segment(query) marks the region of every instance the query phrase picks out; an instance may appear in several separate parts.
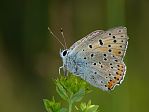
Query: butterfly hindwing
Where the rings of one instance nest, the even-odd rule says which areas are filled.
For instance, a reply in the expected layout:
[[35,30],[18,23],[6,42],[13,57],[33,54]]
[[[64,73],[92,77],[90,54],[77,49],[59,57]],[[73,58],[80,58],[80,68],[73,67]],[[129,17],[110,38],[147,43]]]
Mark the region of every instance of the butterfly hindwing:
[[121,82],[122,82],[123,79],[125,74],[126,68],[124,63],[120,60],[114,57],[109,54],[105,54],[107,55],[97,52],[99,53],[91,52],[85,52],[83,53],[79,53],[78,60],[80,61],[77,63],[81,62],[83,67],[81,70],[83,75],[80,74],[81,77],[92,85],[96,87],[101,88],[104,90],[111,90],[117,84]]

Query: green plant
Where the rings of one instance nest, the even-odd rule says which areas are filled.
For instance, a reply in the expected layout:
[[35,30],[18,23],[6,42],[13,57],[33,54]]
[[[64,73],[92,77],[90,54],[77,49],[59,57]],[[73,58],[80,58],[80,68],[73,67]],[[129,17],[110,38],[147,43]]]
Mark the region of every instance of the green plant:
[[91,101],[90,101],[86,104],[81,102],[79,106],[78,107],[74,104],[81,101],[86,94],[90,92],[88,84],[84,81],[77,77],[72,75],[70,75],[66,77],[65,76],[61,76],[60,78],[55,80],[56,88],[56,90],[59,95],[62,99],[68,103],[68,108],[65,107],[65,108],[60,105],[62,104],[55,102],[55,100],[53,96],[53,100],[49,101],[51,100],[45,99],[43,100],[44,102],[45,107],[47,111],[48,112],[72,112],[72,110],[76,110],[78,112],[98,112],[98,107],[100,106],[96,105],[91,105]]

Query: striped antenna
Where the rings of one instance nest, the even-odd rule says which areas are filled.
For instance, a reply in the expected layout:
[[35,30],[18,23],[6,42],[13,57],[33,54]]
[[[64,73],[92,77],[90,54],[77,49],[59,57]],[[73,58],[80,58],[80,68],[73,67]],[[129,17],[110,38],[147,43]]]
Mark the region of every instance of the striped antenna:
[[60,32],[61,30],[61,35],[62,35],[65,46],[66,50],[67,48],[67,46],[66,41],[64,35],[62,27],[61,29]]
[[65,45],[60,41],[58,37],[54,34],[50,28],[48,27],[49,32],[51,33],[53,37],[55,37],[58,42],[62,45],[64,49],[66,49]]

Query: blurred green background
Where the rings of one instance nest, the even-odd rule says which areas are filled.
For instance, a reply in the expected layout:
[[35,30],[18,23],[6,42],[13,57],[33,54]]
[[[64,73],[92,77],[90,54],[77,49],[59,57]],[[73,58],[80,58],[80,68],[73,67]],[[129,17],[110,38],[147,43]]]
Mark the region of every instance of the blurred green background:
[[[125,62],[127,66],[127,70],[125,79],[123,83],[113,91],[108,93],[96,88],[93,88],[94,91],[86,97],[86,101],[92,99],[93,104],[99,104],[101,112],[149,112],[149,74],[147,69],[149,69],[149,0],[11,0],[1,0],[0,3],[0,112],[45,112],[42,100],[44,98],[52,98],[53,95],[57,96],[53,79],[58,78],[58,69],[62,64],[59,54],[59,49],[62,48],[58,42],[50,35],[47,29],[48,25],[58,37],[61,38],[60,32],[60,28],[63,28],[65,37],[67,41],[68,46],[70,46],[76,41],[94,30],[101,29],[105,30],[112,27],[119,26],[127,26],[129,38],[129,46],[125,58]],[[58,100],[59,97],[55,98]]]

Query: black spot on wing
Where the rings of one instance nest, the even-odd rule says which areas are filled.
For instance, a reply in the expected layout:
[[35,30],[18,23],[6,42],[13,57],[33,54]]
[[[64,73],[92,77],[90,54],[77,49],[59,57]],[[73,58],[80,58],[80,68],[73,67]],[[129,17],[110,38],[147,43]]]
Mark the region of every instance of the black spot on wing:
[[103,45],[103,42],[100,38],[99,43],[101,45]]

